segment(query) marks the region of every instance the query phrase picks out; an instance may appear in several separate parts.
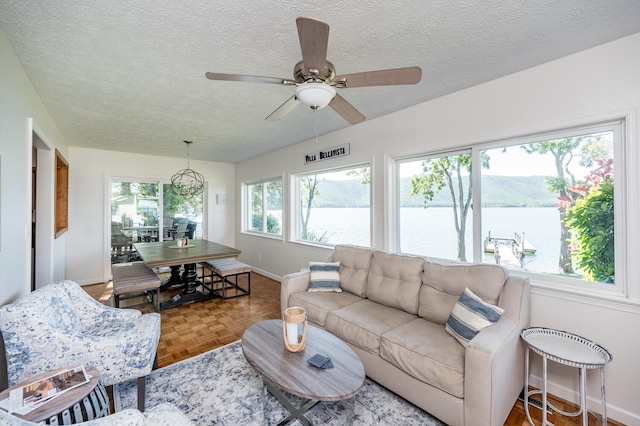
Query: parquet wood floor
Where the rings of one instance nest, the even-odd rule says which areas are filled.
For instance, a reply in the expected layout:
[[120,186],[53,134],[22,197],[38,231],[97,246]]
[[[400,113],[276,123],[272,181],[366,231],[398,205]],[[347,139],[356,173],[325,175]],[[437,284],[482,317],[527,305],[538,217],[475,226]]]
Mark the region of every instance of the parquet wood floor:
[[[161,311],[161,335],[158,347],[158,366],[163,367],[227,344],[239,340],[246,329],[252,324],[267,319],[280,319],[280,283],[255,273],[251,273],[251,293],[248,295],[224,300],[217,298],[201,302],[188,304]],[[102,284],[97,284],[83,287],[91,296],[103,303],[112,306],[112,282]],[[124,307],[143,302],[144,297],[122,300],[119,306]],[[169,290],[161,292],[161,301],[171,299],[179,290]],[[153,307],[149,304],[135,307],[144,313],[154,312]],[[240,286],[246,286],[246,277],[240,277]],[[168,275],[161,274],[161,278],[166,279]]]
[[[280,284],[276,281],[255,273],[251,273],[251,295],[223,300],[218,298],[207,301],[189,304],[161,311],[161,335],[158,347],[158,366],[163,367],[222,346],[240,339],[245,330],[252,324],[267,319],[281,319],[280,306]],[[112,282],[82,287],[95,299],[112,307]],[[522,401],[517,401],[506,422],[505,426],[528,426],[523,407]],[[571,426],[581,424],[580,417],[569,418],[552,414],[548,419],[557,426]],[[551,402],[557,407],[566,411],[575,411],[575,405],[550,396]],[[142,302],[143,298],[133,298],[121,301],[121,308]],[[171,298],[178,290],[162,291],[161,301]],[[532,409],[531,413],[538,426],[541,419],[540,410]],[[154,311],[150,304],[135,307],[145,313]],[[589,425],[600,425],[594,416],[590,416]],[[609,420],[610,425],[621,426],[621,423]],[[240,286],[245,285],[241,277]],[[160,277],[167,278],[168,274]]]

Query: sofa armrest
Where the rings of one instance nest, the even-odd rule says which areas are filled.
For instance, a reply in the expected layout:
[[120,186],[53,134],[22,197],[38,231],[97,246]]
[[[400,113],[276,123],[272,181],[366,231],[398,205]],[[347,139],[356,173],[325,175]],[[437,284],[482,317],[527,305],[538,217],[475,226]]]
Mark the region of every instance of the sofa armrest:
[[470,341],[465,354],[465,376],[464,380],[465,416],[465,425],[503,425],[524,385],[524,346],[520,339],[521,327],[510,318],[503,316],[495,325],[486,328]]
[[515,321],[521,328],[527,328],[530,324],[530,285],[529,278],[517,275],[509,275],[502,290],[500,297],[499,306],[505,310],[504,316],[508,317]]
[[294,293],[307,291],[310,283],[310,271],[302,271],[283,276],[281,284],[281,313],[288,307],[289,296]]

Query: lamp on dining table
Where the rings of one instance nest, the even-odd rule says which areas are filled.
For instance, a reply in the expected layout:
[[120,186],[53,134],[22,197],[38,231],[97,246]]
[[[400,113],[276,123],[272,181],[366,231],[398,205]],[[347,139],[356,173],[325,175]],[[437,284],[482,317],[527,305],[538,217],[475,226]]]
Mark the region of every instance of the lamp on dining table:
[[202,194],[204,190],[204,179],[203,175],[191,169],[189,163],[190,159],[189,152],[189,146],[194,142],[186,140],[183,142],[187,144],[187,168],[179,171],[174,174],[171,179],[171,186],[174,193],[185,198],[190,198]]

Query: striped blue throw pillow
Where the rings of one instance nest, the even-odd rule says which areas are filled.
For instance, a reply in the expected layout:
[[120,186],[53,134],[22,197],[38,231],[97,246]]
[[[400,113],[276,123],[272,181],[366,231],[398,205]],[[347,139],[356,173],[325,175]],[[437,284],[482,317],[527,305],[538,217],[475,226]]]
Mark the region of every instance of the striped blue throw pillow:
[[340,285],[340,279],[339,270],[340,262],[327,263],[321,262],[310,262],[310,285],[308,291],[340,292],[342,292]]
[[475,337],[482,329],[492,325],[499,320],[504,312],[503,308],[486,303],[466,287],[465,290],[458,301],[455,305],[445,326],[446,331],[454,337],[461,344],[466,348],[469,341]]

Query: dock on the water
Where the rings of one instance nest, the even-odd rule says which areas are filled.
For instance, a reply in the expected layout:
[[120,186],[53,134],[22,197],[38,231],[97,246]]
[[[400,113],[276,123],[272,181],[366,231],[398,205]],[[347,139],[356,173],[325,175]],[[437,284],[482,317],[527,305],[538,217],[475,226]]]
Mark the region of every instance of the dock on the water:
[[484,241],[484,251],[488,253],[494,253],[497,264],[501,264],[508,267],[523,267],[525,254],[536,254],[536,249],[525,237],[524,233],[521,235],[514,233],[514,237],[509,238],[501,237],[492,237],[490,231]]

